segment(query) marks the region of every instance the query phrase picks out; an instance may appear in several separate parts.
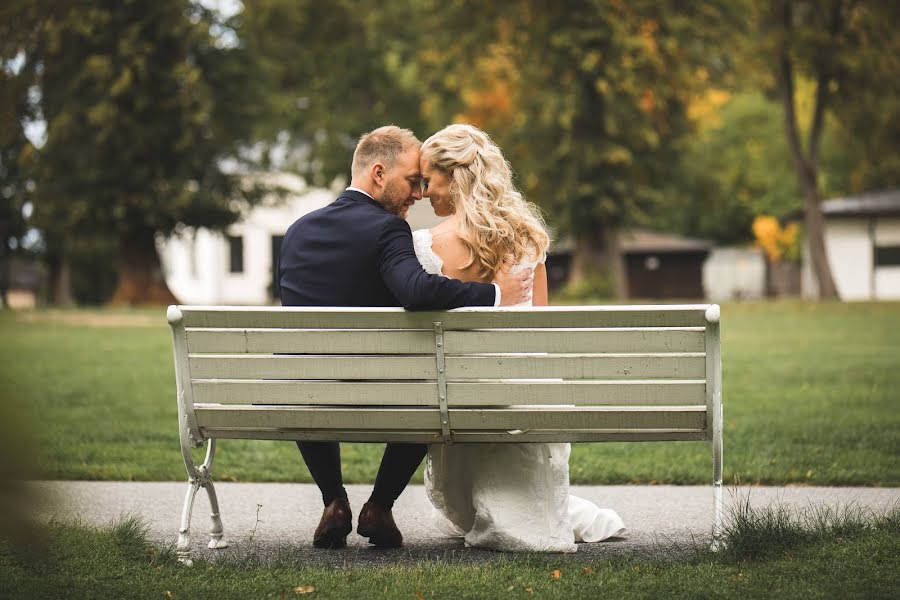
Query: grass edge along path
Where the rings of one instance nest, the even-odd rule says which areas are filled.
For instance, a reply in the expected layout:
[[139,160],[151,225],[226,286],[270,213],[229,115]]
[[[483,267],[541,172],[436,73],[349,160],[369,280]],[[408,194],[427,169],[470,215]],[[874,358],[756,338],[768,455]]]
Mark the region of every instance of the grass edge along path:
[[746,505],[733,511],[725,532],[726,550],[716,554],[698,546],[655,559],[619,556],[604,560],[579,561],[578,555],[499,555],[496,560],[481,564],[449,564],[436,559],[409,566],[333,569],[298,563],[287,549],[267,561],[254,552],[212,563],[197,560],[192,568],[178,564],[172,547],[160,548],[149,542],[142,524],[133,518],[99,530],[75,523],[51,523],[41,538],[44,544],[16,545],[8,541],[0,542],[0,598],[297,598],[596,598],[697,597],[784,598],[842,597],[851,598],[896,598],[900,587],[900,505],[879,516],[860,510],[811,510],[797,516],[777,507],[755,511]]

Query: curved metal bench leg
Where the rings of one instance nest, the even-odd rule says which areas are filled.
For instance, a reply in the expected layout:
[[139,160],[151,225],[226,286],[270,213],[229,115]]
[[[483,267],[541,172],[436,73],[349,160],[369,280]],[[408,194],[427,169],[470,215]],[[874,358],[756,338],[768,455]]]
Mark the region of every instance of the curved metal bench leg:
[[210,472],[215,452],[216,439],[209,439],[206,459],[200,470],[202,480],[201,484],[206,491],[209,498],[211,510],[211,519],[212,523],[210,533],[210,540],[208,543],[208,548],[213,549],[219,549],[228,547],[228,543],[223,537],[224,532],[222,523],[219,512],[219,506],[217,496],[214,485],[210,477]]
[[183,445],[183,453],[186,467],[189,477],[188,488],[185,499],[176,550],[180,562],[189,566],[192,565],[190,537],[190,525],[193,507],[197,492],[202,486],[206,491],[210,502],[212,523],[208,548],[213,549],[219,549],[227,547],[228,543],[224,538],[224,531],[219,509],[219,505],[216,492],[210,477],[210,472],[215,454],[216,439],[208,439],[207,444],[207,450],[204,462],[199,468],[194,466],[192,455],[189,448]]
[[195,498],[200,486],[199,480],[192,478],[188,484],[188,489],[185,497],[181,521],[176,548],[178,561],[189,566],[192,566],[190,536],[190,524],[192,511]]

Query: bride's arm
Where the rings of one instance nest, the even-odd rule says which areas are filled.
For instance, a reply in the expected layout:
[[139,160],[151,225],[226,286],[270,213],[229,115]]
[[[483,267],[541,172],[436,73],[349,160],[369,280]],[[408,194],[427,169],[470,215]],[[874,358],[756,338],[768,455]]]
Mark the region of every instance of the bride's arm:
[[532,305],[535,306],[548,306],[548,293],[547,274],[545,264],[543,263],[538,263],[534,270],[533,296]]

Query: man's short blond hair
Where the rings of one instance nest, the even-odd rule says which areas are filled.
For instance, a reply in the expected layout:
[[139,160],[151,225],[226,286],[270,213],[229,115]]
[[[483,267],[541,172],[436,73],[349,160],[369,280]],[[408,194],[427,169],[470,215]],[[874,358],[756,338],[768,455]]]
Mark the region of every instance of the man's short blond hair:
[[377,162],[384,164],[387,168],[392,168],[396,163],[398,157],[411,147],[420,148],[421,144],[412,131],[392,125],[388,125],[376,129],[361,136],[354,152],[351,168],[351,176],[355,178],[361,175],[368,167]]

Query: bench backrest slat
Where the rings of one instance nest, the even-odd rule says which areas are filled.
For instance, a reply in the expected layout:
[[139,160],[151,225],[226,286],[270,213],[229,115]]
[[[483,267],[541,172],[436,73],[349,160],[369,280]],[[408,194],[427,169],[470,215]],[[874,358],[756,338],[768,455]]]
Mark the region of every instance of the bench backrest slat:
[[[525,405],[622,406],[703,405],[705,401],[705,384],[703,380],[616,381],[549,381],[523,380],[515,381],[475,381],[447,383],[449,407]],[[300,405],[330,405],[437,406],[434,384],[429,382],[287,381],[219,380],[193,380],[194,403]]]
[[702,327],[706,326],[705,311],[709,305],[586,306],[525,308],[506,308],[501,311],[481,308],[464,308],[451,311],[405,311],[393,308],[317,307],[281,307],[274,310],[251,307],[180,306],[186,328],[286,329],[430,329],[434,321],[442,321],[445,330],[464,329],[622,327]]
[[[704,332],[702,328],[687,328],[501,329],[445,331],[446,353],[451,354],[566,352],[591,353],[680,352],[702,352],[704,347]],[[371,330],[243,329],[192,329],[187,329],[189,353],[281,353],[304,354],[426,354],[434,352],[434,335],[432,329],[404,331],[375,329]]]
[[[526,379],[557,378],[577,380],[588,379],[705,379],[705,353],[700,353],[639,354],[465,355],[451,355],[446,357],[447,380],[488,379]],[[366,355],[325,355],[277,356],[258,354],[192,354],[189,359],[191,376],[195,379],[216,379],[379,380],[433,380],[438,376],[435,358],[430,355],[412,356],[380,356],[377,361]]]
[[634,329],[630,328],[616,329],[598,329],[549,329],[449,331],[444,334],[448,354],[502,353],[521,352],[567,353],[571,352],[588,353],[682,352],[703,352],[703,330],[699,328],[671,329],[658,329],[654,328]]
[[271,329],[188,329],[188,352],[193,353],[263,353],[324,354],[428,354],[434,351],[434,335],[431,329],[406,331],[380,330],[311,330]]

